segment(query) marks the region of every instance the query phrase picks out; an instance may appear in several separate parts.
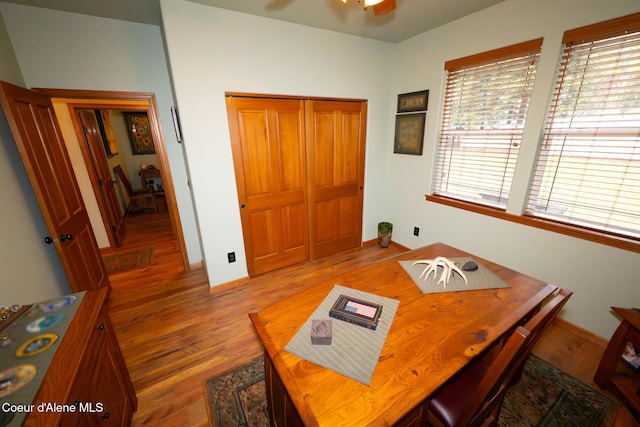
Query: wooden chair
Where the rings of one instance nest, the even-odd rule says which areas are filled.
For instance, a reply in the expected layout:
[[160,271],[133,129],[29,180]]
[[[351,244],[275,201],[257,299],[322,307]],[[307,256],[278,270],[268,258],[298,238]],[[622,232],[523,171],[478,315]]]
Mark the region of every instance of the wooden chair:
[[117,165],[113,169],[123,186],[129,198],[129,202],[127,210],[127,213],[152,208],[157,212],[157,207],[154,194],[153,189],[133,189],[121,166]]
[[563,288],[554,296],[549,297],[548,302],[542,307],[538,313],[531,318],[524,326],[529,331],[531,336],[526,345],[526,346],[517,363],[516,362],[517,371],[513,382],[517,381],[523,368],[525,360],[532,349],[564,306],[573,293],[571,289]]
[[523,326],[519,326],[509,337],[496,356],[489,363],[483,359],[475,361],[450,383],[446,385],[430,400],[427,411],[427,420],[430,425],[451,427],[472,426],[497,426],[502,401],[508,388],[520,374],[527,356],[537,341],[567,301],[573,292],[567,289],[563,289],[549,299],[547,303]]

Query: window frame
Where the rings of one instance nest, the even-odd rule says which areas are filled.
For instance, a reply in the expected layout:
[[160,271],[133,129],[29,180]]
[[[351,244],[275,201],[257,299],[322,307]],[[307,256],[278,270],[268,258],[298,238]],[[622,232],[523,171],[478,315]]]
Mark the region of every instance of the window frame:
[[[601,41],[624,35],[629,32],[640,34],[640,13],[639,13],[571,30],[565,32],[562,40],[563,44],[563,63],[568,51],[573,49],[573,45],[581,45],[585,43]],[[640,237],[631,236],[615,231],[603,231],[609,227],[608,223],[593,226],[588,225],[588,221],[584,219],[569,217],[554,219],[553,215],[549,218],[543,213],[531,208],[532,201],[530,200],[534,187],[540,189],[540,184],[534,181],[538,178],[538,172],[539,155],[536,159],[531,182],[529,184],[529,191],[525,216],[542,221],[556,223],[583,230],[588,233],[602,234],[615,239],[628,240],[632,242],[640,242]],[[548,114],[543,131],[543,137],[539,144],[547,144],[549,135],[555,135],[558,131],[551,131],[551,124],[558,120],[555,116],[555,98],[548,110]],[[599,138],[589,145],[594,148],[603,147],[606,142]],[[564,80],[564,76],[557,75],[553,86],[557,89]],[[575,138],[579,135],[580,131],[571,129],[567,134]],[[621,133],[619,136],[635,134],[635,131],[630,131],[625,127],[625,133]],[[599,134],[603,134],[606,129],[598,126],[590,129],[597,129]],[[579,110],[571,114],[572,118],[579,117]],[[559,92],[554,88],[554,98]],[[560,63],[559,71],[565,70]],[[578,55],[583,51],[579,48]],[[640,231],[636,229],[635,234]]]
[[[425,194],[426,201],[468,211],[520,224],[545,230],[634,252],[640,252],[640,239],[557,221],[553,219],[530,216],[525,210],[528,204],[528,196],[531,189],[533,175],[537,166],[537,155],[533,166],[526,199],[523,203],[523,214],[508,213],[506,210],[468,201],[464,201],[441,195],[435,193],[435,182],[432,194]],[[563,44],[571,40],[576,40],[620,34],[640,26],[640,12],[630,15],[566,31],[562,40]],[[557,83],[557,78],[553,79],[554,88]],[[539,143],[545,143],[542,138]],[[541,136],[545,129],[541,129]]]
[[548,219],[542,219],[526,215],[519,215],[508,213],[502,210],[470,202],[467,202],[432,194],[426,194],[425,198],[427,201],[452,207],[512,222],[545,230],[598,243],[635,252],[640,252],[640,243],[635,240],[621,236],[613,235],[595,230],[582,228]]
[[[449,72],[445,87],[446,96],[443,105],[433,176],[433,195],[474,203],[505,211],[517,162],[542,46],[542,37],[527,41],[445,62],[444,69]],[[489,100],[497,102],[496,117],[487,116],[482,107],[473,100],[483,99],[475,89],[477,83],[489,78],[492,83],[487,90],[492,93]],[[512,80],[505,87],[505,79],[494,79],[495,73],[505,70],[511,75],[518,75],[517,84],[511,86]],[[451,128],[459,119],[465,122],[465,129]],[[463,100],[461,114],[457,114],[455,104]],[[474,183],[465,195],[466,180]],[[443,179],[445,173],[452,164],[456,167]],[[464,166],[465,161],[475,165],[471,170]],[[457,144],[463,144],[466,148],[456,148]],[[524,99],[526,110],[522,109]],[[444,188],[451,187],[453,191]]]

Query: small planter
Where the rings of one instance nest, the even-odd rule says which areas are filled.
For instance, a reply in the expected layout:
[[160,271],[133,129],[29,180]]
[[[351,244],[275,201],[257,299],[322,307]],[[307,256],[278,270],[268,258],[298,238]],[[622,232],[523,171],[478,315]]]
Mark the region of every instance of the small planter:
[[379,246],[383,248],[387,248],[390,244],[392,236],[393,224],[389,222],[380,222],[378,225],[378,242]]

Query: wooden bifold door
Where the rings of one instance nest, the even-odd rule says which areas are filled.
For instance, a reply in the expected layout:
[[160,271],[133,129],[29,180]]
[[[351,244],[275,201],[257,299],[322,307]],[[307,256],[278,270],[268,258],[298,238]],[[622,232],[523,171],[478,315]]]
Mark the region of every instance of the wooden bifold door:
[[363,101],[281,99],[242,97],[227,97],[227,105],[248,272],[252,276],[310,259],[315,259],[360,246],[362,235],[362,218],[364,171],[364,156],[367,104]]

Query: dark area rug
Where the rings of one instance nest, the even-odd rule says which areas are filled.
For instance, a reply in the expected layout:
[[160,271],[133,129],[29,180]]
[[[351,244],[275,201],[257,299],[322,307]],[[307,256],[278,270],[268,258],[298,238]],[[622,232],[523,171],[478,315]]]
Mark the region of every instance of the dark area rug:
[[[611,426],[618,404],[565,373],[553,367],[534,355],[530,355],[527,360],[520,380],[507,393],[504,400],[498,426],[509,427],[534,426],[553,426],[582,427]],[[240,427],[269,426],[266,404],[266,391],[264,381],[263,358],[258,358],[232,371],[204,382],[210,420],[215,427]]]
[[152,248],[147,248],[145,249],[135,250],[116,254],[103,257],[103,261],[105,265],[108,274],[124,271],[150,264],[152,255]]
[[531,353],[527,359],[521,379],[509,389],[504,399],[499,422],[499,426],[519,426],[523,425],[538,426],[578,426],[583,427],[610,426],[615,416],[618,404],[562,371],[550,365]]
[[208,413],[214,427],[223,427],[259,426],[269,427],[269,422],[267,408],[264,366],[262,356],[227,373],[206,381],[205,388],[207,397]]

